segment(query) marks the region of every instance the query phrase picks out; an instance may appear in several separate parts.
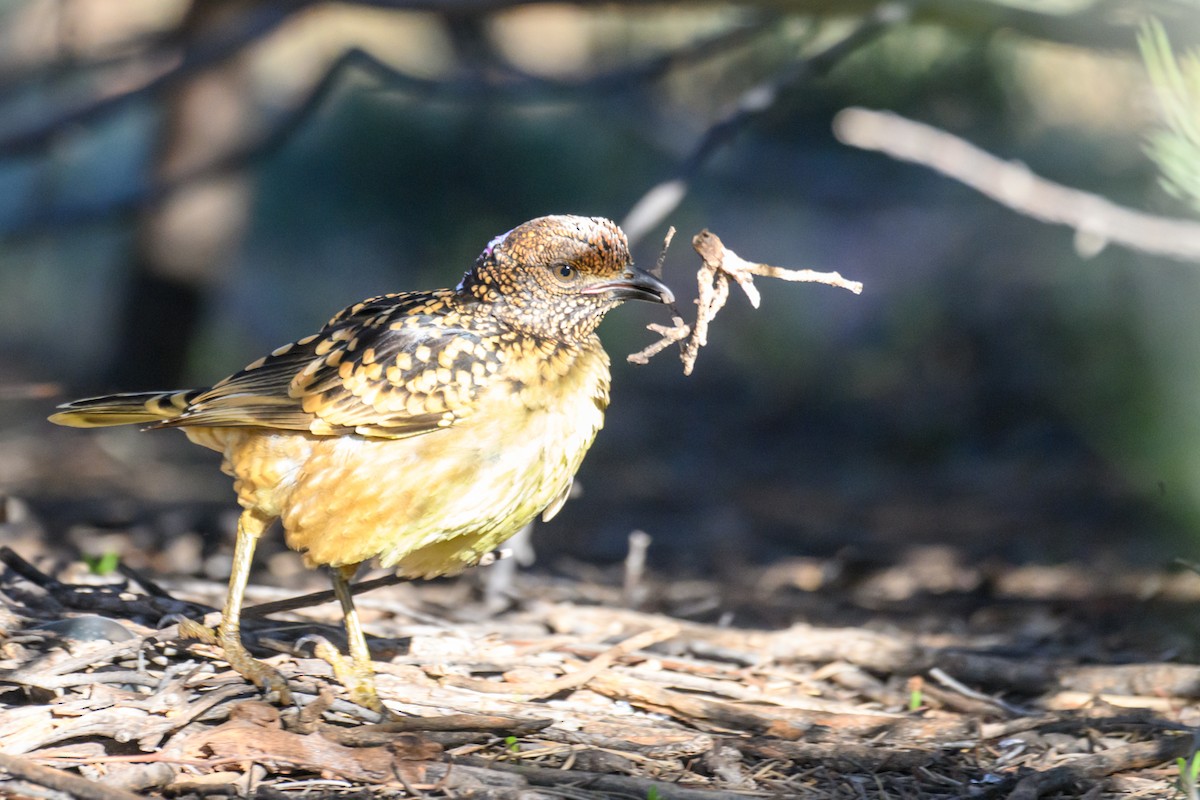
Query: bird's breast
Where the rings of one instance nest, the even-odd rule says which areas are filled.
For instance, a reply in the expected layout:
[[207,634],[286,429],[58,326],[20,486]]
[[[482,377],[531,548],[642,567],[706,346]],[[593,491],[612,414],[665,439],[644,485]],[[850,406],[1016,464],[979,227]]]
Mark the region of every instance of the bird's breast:
[[462,571],[507,539],[549,505],[568,486],[603,422],[609,383],[608,358],[598,346],[545,359],[508,359],[502,372],[482,392],[472,413],[454,426],[407,438],[387,439],[353,435],[325,436],[279,431],[248,435],[225,453],[243,505],[259,504],[267,512],[281,517],[289,546],[302,552],[309,564],[343,565],[378,558],[381,564],[413,577],[430,577]]

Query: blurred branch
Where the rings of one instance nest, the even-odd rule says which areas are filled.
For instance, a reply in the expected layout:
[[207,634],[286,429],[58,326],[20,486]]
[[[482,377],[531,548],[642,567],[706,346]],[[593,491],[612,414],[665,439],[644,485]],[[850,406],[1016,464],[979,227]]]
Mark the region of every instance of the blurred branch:
[[[1055,5],[1005,0],[909,0],[905,3],[915,22],[934,24],[970,35],[1006,30],[1033,38],[1093,48],[1113,48],[1129,52],[1140,19],[1153,16],[1182,23],[1194,17],[1194,10],[1181,3],[1168,0],[1094,0],[1090,3],[1078,3],[1068,10],[1055,9]],[[844,18],[872,14],[879,4],[877,0],[726,0],[725,5],[784,13]],[[380,8],[429,11],[444,14],[476,14],[493,13],[516,7],[562,0],[344,0],[357,5]],[[575,0],[567,4],[579,7],[666,8],[679,6],[677,0]],[[1194,27],[1190,33],[1181,30],[1179,34],[1200,42],[1199,31]]]
[[221,62],[270,33],[295,13],[313,4],[317,0],[294,0],[281,4],[263,4],[188,51],[176,65],[135,88],[95,98],[65,110],[58,110],[46,118],[0,136],[0,158],[16,156],[43,150],[53,143],[55,134],[69,127],[90,121],[122,109],[135,102],[155,95],[213,64]]
[[[984,32],[1006,29],[1041,38],[1097,46],[1126,46],[1131,38],[1127,21],[1146,13],[1158,13],[1168,18],[1183,16],[1182,8],[1167,3],[1139,2],[1139,13],[1112,13],[1119,9],[1116,0],[1102,0],[1072,13],[1017,8],[999,0],[919,0],[882,4],[867,0],[793,0],[739,0],[734,4],[775,13],[802,13],[831,16],[864,15],[864,27],[856,32],[867,37],[883,27],[880,23],[907,19],[944,25],[948,28]],[[265,3],[184,56],[178,64],[133,89],[97,97],[0,136],[0,158],[44,149],[62,128],[104,116],[142,98],[155,95],[198,70],[221,61],[270,33],[294,14],[319,4],[321,0],[290,0],[284,3]],[[518,6],[530,4],[530,0],[344,0],[350,4],[387,9],[434,12],[444,15],[489,14]],[[622,75],[622,70],[597,80],[570,82],[541,81],[543,87],[596,89],[607,81],[619,88],[622,84],[659,74],[681,63],[703,57],[701,50],[689,54],[685,49]],[[782,75],[774,87],[763,85],[747,93],[743,101],[750,101],[755,93],[786,88],[788,83],[828,67],[821,64],[824,53],[809,59],[802,75]],[[664,0],[624,0],[619,6],[666,6]],[[421,88],[425,81],[396,73],[391,78]],[[574,0],[578,7],[614,4]],[[15,89],[11,79],[4,82],[3,92],[10,93]],[[171,36],[166,36],[156,43],[171,43]],[[89,64],[67,65],[82,69]]]
[[336,74],[351,67],[356,67],[377,78],[388,89],[465,96],[502,92],[510,99],[540,99],[548,93],[588,94],[605,94],[631,90],[658,79],[672,71],[702,63],[738,46],[751,42],[775,24],[777,17],[771,17],[714,34],[634,65],[575,79],[557,79],[531,75],[508,68],[498,72],[481,73],[455,80],[441,80],[418,77],[397,69],[368,51],[355,47],[342,54],[321,81],[331,81]]
[[[197,181],[245,167],[279,149],[320,110],[341,84],[347,72],[358,70],[378,81],[387,90],[399,90],[422,94],[471,96],[500,91],[515,101],[541,99],[548,93],[576,94],[581,96],[633,90],[674,70],[699,63],[754,40],[774,25],[774,18],[738,26],[649,59],[643,63],[575,80],[559,80],[530,76],[511,71],[497,75],[474,75],[465,79],[442,81],[417,77],[393,67],[366,50],[354,47],[342,53],[299,101],[277,116],[268,130],[251,143],[163,184],[151,186],[130,196],[107,199],[99,203],[53,208],[22,220],[19,230],[8,230],[8,235],[37,231],[48,227],[84,223],[144,208]],[[0,139],[0,156],[5,144]]]
[[[1181,3],[1159,0],[1094,0],[1067,10],[1056,10],[1053,3],[1043,4],[997,0],[914,0],[913,5],[913,22],[936,24],[968,34],[988,34],[1003,30],[1017,33],[1031,38],[1091,48],[1130,51],[1140,20],[1150,15],[1178,21],[1180,28],[1185,28],[1184,22],[1194,18],[1195,9],[1188,10]],[[1193,26],[1191,35],[1194,40],[1200,30]]]
[[955,179],[1022,214],[1045,222],[1065,225],[1074,229],[1082,250],[1096,252],[1110,241],[1139,251],[1183,261],[1200,262],[1200,224],[1186,220],[1160,217],[1120,206],[1100,196],[1063,186],[1034,174],[1026,165],[998,158],[949,133],[890,113],[851,107],[839,113],[834,120],[834,133],[844,144],[882,152],[894,158],[926,166]]
[[[498,91],[513,99],[542,98],[548,93],[608,93],[626,90],[750,42],[770,28],[782,13],[806,13],[821,17],[864,15],[849,33],[817,54],[798,59],[778,74],[744,92],[732,110],[707,130],[673,177],[653,187],[633,205],[622,225],[634,242],[656,226],[685,198],[690,182],[710,158],[756,118],[770,109],[783,93],[824,72],[848,54],[896,24],[912,19],[936,21],[955,29],[970,25],[1020,30],[1036,37],[1055,25],[1077,29],[1086,17],[1089,25],[1126,30],[1103,13],[1116,0],[1101,0],[1071,13],[1014,8],[1002,0],[915,0],[878,3],[865,0],[795,0],[734,0],[735,5],[764,12],[764,20],[730,29],[637,64],[578,79],[550,79],[527,75],[511,68],[493,69],[450,81],[429,80],[399,71],[362,49],[344,52],[300,102],[278,117],[268,131],[249,144],[165,185],[152,185],[124,197],[39,211],[18,223],[20,232],[105,218],[152,204],[194,180],[237,169],[277,149],[320,108],[348,69],[361,69],[391,89],[425,94],[475,96]],[[100,118],[162,92],[219,63],[266,36],[295,13],[320,4],[321,0],[292,0],[286,3],[265,3],[184,51],[182,59],[132,89],[92,99],[0,136],[0,159],[44,150],[62,130]],[[355,5],[453,15],[485,15],[528,3],[504,0],[346,0]],[[661,7],[659,0],[626,0],[615,5]],[[1168,18],[1179,16],[1177,7],[1167,5],[1161,10]],[[573,5],[584,8],[605,3],[577,0]],[[1163,4],[1143,1],[1137,7],[1159,9]],[[157,44],[170,44],[174,38],[165,34]]]
[[78,78],[80,74],[122,68],[153,59],[170,57],[179,44],[179,39],[174,29],[144,34],[87,57],[68,56],[18,67],[0,76],[0,105],[6,102],[33,85],[44,91],[51,85]]
[[782,93],[792,90],[805,81],[826,72],[839,61],[889,28],[907,19],[907,7],[900,3],[886,2],[877,5],[874,11],[860,20],[850,32],[824,49],[806,58],[797,59],[781,72],[743,92],[731,112],[714,123],[704,134],[692,152],[682,163],[674,176],[655,185],[634,203],[621,224],[631,243],[635,243],[660,224],[682,201],[686,195],[691,181],[716,151],[730,143],[743,128],[770,109]]
[[643,63],[592,76],[571,80],[538,78],[520,74],[522,84],[539,91],[577,92],[583,90],[591,92],[606,93],[624,91],[658,79],[670,72],[705,62],[741,45],[749,43],[774,26],[779,19],[778,15],[769,15],[760,20],[726,30],[649,59]]

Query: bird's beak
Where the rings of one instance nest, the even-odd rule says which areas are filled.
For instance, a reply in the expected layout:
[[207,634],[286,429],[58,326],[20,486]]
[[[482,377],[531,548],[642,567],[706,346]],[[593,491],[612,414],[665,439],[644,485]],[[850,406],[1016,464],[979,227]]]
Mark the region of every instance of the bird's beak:
[[589,285],[581,290],[581,294],[607,294],[619,300],[635,299],[668,304],[675,302],[673,292],[658,278],[639,268],[630,265],[620,278]]

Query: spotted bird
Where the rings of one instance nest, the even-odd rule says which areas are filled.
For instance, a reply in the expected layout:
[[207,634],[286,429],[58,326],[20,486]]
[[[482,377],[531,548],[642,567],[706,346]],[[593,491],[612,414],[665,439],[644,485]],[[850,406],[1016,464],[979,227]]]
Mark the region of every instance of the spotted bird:
[[370,656],[348,585],[361,563],[373,560],[405,577],[424,578],[454,574],[474,564],[538,515],[553,517],[567,497],[574,475],[602,424],[609,399],[609,359],[595,331],[606,313],[627,299],[672,303],[672,292],[655,277],[633,266],[624,233],[609,219],[547,215],[493,239],[455,289],[390,294],[365,300],[338,313],[317,333],[279,348],[208,389],[118,394],[63,404],[50,421],[75,428],[144,423],[153,428],[180,428],[191,441],[221,453],[241,506],[232,573],[221,620],[215,631],[190,620],[181,625],[182,634],[220,646],[232,668],[287,703],[291,694],[280,672],[249,655],[240,637],[240,614],[255,544],[275,519],[280,520],[288,546],[302,554],[307,567],[328,566],[347,630],[350,661],[328,647],[324,653],[354,701],[382,712]]

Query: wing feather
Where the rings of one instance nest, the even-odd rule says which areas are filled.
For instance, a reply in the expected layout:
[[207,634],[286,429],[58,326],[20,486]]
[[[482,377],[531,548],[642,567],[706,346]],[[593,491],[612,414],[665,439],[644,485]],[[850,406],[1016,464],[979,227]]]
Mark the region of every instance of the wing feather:
[[195,397],[183,413],[159,426],[257,426],[308,431],[322,436],[353,432],[366,436],[392,438],[411,436],[450,426],[470,415],[479,392],[497,372],[504,358],[497,345],[502,330],[493,322],[458,309],[450,290],[429,293],[406,293],[373,298],[339,312],[319,333],[280,348]]

